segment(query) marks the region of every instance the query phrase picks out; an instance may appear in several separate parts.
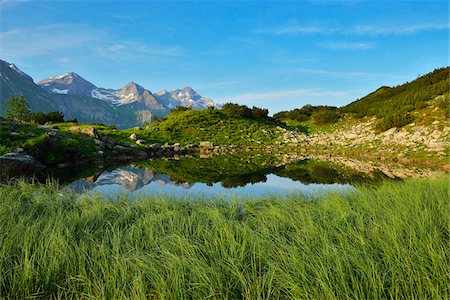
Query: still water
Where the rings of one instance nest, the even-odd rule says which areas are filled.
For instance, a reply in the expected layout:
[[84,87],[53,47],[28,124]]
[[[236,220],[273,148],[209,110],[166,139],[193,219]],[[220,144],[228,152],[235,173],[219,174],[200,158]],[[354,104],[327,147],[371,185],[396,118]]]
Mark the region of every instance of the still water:
[[[410,166],[359,161],[354,159],[337,159],[302,158],[294,159],[264,154],[249,153],[230,156],[218,156],[204,159],[196,157],[189,158],[185,157],[178,160],[161,160],[138,162],[123,166],[100,169],[90,172],[84,171],[83,175],[76,178],[65,179],[65,189],[79,194],[88,193],[98,193],[105,197],[113,197],[119,194],[126,194],[133,198],[150,195],[155,196],[164,195],[170,197],[199,197],[203,198],[214,197],[244,197],[248,198],[273,196],[277,197],[297,193],[312,196],[333,191],[344,192],[353,191],[358,184],[375,183],[385,180],[400,180],[404,178],[426,175],[434,170],[425,170]],[[63,179],[60,175],[54,174],[50,176]]]
[[143,168],[121,167],[110,172],[106,171],[99,176],[94,182],[88,182],[84,179],[76,180],[65,188],[78,193],[98,193],[107,198],[114,198],[115,195],[126,194],[133,198],[144,196],[166,196],[180,198],[210,198],[215,197],[228,198],[243,197],[248,198],[275,197],[286,196],[292,194],[300,193],[306,196],[312,196],[325,193],[332,191],[349,191],[354,189],[351,184],[333,183],[326,184],[320,183],[310,183],[306,184],[286,177],[281,177],[272,173],[264,175],[256,182],[243,183],[239,186],[229,186],[220,182],[212,183],[208,183],[197,182],[193,183],[173,181],[167,174],[157,173],[150,169]]

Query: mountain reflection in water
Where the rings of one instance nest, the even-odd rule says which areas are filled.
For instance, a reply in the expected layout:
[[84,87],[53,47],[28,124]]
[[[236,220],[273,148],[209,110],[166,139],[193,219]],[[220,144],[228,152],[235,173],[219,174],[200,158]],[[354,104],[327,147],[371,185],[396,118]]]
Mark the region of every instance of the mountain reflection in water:
[[150,169],[144,168],[122,167],[114,170],[110,172],[106,171],[99,175],[93,183],[83,179],[78,180],[65,187],[76,193],[81,194],[86,192],[93,193],[98,193],[104,196],[113,196],[119,194],[127,194],[133,197],[149,195],[164,195],[174,197],[184,197],[193,196],[205,198],[206,197],[225,197],[241,196],[248,197],[259,197],[279,195],[286,195],[291,193],[300,192],[307,195],[311,195],[331,191],[346,191],[354,189],[351,184],[306,184],[287,178],[280,177],[274,174],[266,174],[259,183],[248,183],[243,186],[229,187],[224,187],[222,183],[218,182],[213,184],[208,184],[199,182],[195,183],[172,181],[168,175],[159,173],[155,173]]
[[353,159],[321,158],[312,159],[303,157],[290,157],[256,153],[245,153],[236,155],[219,156],[203,159],[198,157],[184,158],[177,160],[158,160],[138,162],[123,167],[90,173],[91,176],[76,180],[65,181],[70,182],[65,188],[79,194],[97,192],[104,196],[120,193],[135,197],[139,195],[162,195],[180,197],[202,197],[231,196],[262,197],[270,195],[285,195],[291,193],[315,194],[330,191],[344,191],[353,190],[354,184],[378,182],[384,180],[400,180],[404,178],[417,176],[421,177],[430,175],[438,171],[430,169],[420,169],[414,166],[406,166],[393,163],[389,164],[373,161],[361,161]]

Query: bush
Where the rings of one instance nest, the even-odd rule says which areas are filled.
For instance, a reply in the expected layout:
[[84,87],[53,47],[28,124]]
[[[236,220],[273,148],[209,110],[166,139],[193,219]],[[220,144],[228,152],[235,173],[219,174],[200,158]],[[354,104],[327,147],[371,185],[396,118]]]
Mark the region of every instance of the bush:
[[379,121],[376,127],[379,131],[385,131],[391,128],[396,127],[400,128],[414,121],[414,117],[411,114],[407,113],[394,113],[396,114],[391,114],[387,115],[380,120]]
[[191,110],[193,109],[191,107],[177,106],[176,107],[171,109],[170,112],[181,112]]
[[56,111],[54,112],[50,112],[46,114],[43,112],[31,113],[30,118],[31,121],[33,121],[38,124],[44,124],[48,122],[51,123],[60,123],[64,122],[64,116],[62,112]]
[[267,118],[268,116],[268,109],[264,109],[257,107],[253,106],[251,110],[253,117],[258,118]]
[[340,119],[340,115],[339,114],[336,110],[327,109],[323,109],[313,113],[312,117],[315,124],[324,124],[335,123]]
[[235,116],[248,118],[252,117],[252,110],[246,106],[232,103],[227,103],[222,106],[223,111],[232,116]]

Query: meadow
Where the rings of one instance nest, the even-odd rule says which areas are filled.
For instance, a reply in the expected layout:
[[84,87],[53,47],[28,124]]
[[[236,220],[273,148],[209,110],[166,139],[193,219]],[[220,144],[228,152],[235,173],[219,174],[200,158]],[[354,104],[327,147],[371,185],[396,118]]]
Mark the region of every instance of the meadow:
[[449,177],[358,186],[356,192],[328,194],[312,198],[295,195],[285,198],[215,200],[189,199],[148,198],[131,201],[125,196],[105,200],[98,196],[62,194],[57,183],[51,182],[42,185],[20,181],[5,183],[0,186],[0,298],[13,299],[39,298],[54,299],[279,299],[448,299],[449,223]]

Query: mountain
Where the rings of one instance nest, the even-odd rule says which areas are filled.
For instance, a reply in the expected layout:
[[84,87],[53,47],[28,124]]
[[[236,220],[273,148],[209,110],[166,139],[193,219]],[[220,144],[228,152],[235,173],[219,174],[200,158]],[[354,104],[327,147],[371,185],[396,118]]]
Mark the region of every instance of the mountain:
[[159,101],[159,102],[170,108],[178,107],[176,106],[190,107],[194,109],[201,109],[206,108],[210,106],[215,106],[214,101],[208,98],[205,98],[196,93],[191,87],[186,87],[181,90],[178,89],[174,91],[170,92],[163,90],[159,91],[155,96]]
[[75,73],[72,72],[61,75],[57,75],[40,81],[37,83],[48,92],[56,94],[73,94],[87,96],[102,100],[116,106],[134,103],[140,103],[148,108],[157,112],[156,114],[164,115],[168,113],[170,109],[179,106],[190,107],[194,109],[202,109],[215,105],[213,100],[201,96],[190,87],[186,87],[182,90],[178,89],[174,91],[161,90],[160,92],[154,94],[150,91],[132,81],[120,89],[108,89],[96,86]]
[[170,92],[162,92],[154,94],[150,91],[132,81],[120,89],[114,89],[98,87],[74,72],[62,74],[44,79],[35,84],[32,78],[20,70],[13,64],[0,60],[0,115],[4,115],[7,109],[6,100],[10,97],[19,95],[25,97],[32,111],[37,112],[62,111],[66,118],[77,118],[79,122],[90,123],[102,123],[108,125],[115,125],[119,128],[125,128],[139,126],[149,121],[155,117],[164,117],[169,113],[171,108],[178,106],[192,107],[194,109],[201,109],[216,105],[211,99],[205,98],[196,93],[192,88],[188,87]]
[[48,93],[39,86],[34,83],[32,78],[20,70],[14,65],[0,59],[0,114],[4,115],[7,108],[6,101],[9,97],[18,95],[26,98],[30,106],[33,111],[52,111],[60,110],[59,104],[54,101]]
[[60,94],[69,94],[85,96],[91,96],[91,91],[97,87],[74,72],[70,72],[65,74],[52,77],[39,81],[38,83],[42,88],[51,93]]

